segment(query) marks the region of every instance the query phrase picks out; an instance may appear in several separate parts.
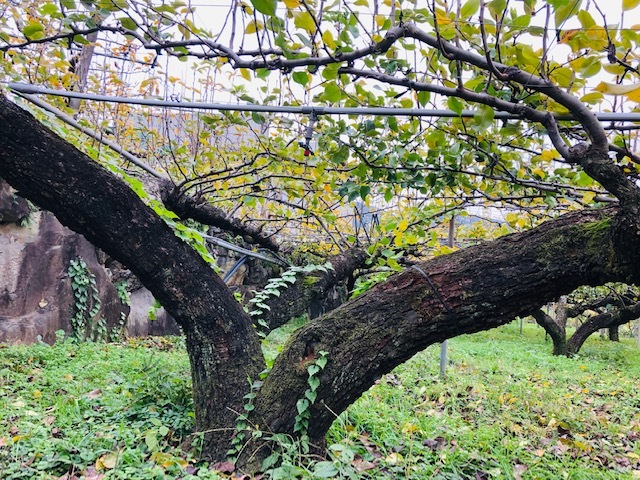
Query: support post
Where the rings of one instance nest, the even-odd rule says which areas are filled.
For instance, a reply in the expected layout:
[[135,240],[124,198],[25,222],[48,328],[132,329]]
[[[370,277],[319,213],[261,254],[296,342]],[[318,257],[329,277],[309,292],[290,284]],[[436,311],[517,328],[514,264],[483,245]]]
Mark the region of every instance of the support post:
[[[446,340],[441,344],[440,357],[440,377],[444,379],[446,376],[447,352],[447,342]],[[454,246],[455,236],[455,216],[452,216],[449,225],[448,246],[452,248]]]

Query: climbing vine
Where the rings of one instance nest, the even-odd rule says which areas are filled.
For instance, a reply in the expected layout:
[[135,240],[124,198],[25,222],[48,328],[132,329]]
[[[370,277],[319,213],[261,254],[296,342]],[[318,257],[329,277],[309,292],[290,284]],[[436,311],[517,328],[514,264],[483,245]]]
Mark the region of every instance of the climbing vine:
[[74,308],[75,312],[71,319],[71,327],[74,338],[79,341],[86,339],[92,334],[92,339],[97,341],[106,338],[107,330],[105,318],[96,319],[101,307],[101,303],[95,277],[91,272],[83,259],[79,257],[77,259],[71,260],[67,272],[71,281],[71,285],[75,299]]
[[268,330],[268,325],[263,317],[264,311],[272,308],[265,303],[272,297],[280,297],[282,291],[295,283],[298,275],[302,273],[309,274],[317,272],[327,273],[328,270],[334,267],[328,262],[320,265],[312,264],[301,267],[299,266],[293,266],[284,271],[281,276],[269,279],[264,289],[260,291],[255,292],[255,296],[249,301],[246,309],[250,316],[256,321],[260,335],[264,337],[265,335],[264,331]]

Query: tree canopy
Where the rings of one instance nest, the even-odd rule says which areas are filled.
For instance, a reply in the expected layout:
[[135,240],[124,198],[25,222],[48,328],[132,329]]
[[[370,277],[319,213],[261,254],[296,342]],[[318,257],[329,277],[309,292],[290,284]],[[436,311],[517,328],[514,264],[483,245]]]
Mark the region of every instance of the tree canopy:
[[[624,0],[615,19],[596,2],[475,0],[453,2],[281,0],[233,1],[228,9],[179,1],[92,0],[26,1],[0,2],[0,63],[5,79],[60,89],[136,97],[308,107],[306,115],[228,111],[163,110],[85,100],[80,105],[51,96],[47,101],[75,116],[77,123],[102,131],[93,141],[24,103],[53,133],[3,99],[0,175],[27,197],[47,209],[133,270],[184,328],[192,365],[198,430],[208,432],[204,455],[220,459],[229,447],[235,412],[243,409],[247,375],[255,381],[265,366],[252,322],[207,265],[210,259],[198,230],[178,220],[190,218],[231,231],[275,252],[305,243],[324,258],[354,253],[348,275],[368,261],[387,271],[402,269],[400,260],[418,264],[297,332],[263,381],[247,415],[270,431],[307,436],[319,444],[332,420],[383,374],[432,342],[501,325],[583,285],[638,280],[640,196],[634,125],[619,121],[599,122],[595,112],[632,113],[638,100],[637,27],[629,21],[638,2]],[[451,215],[472,215],[486,220],[462,225],[458,234],[483,241],[521,230],[518,234],[425,261],[427,257],[452,251],[444,245],[442,228]],[[160,196],[148,194],[136,168],[100,144],[102,135],[117,143],[163,177]],[[324,114],[322,107],[449,109],[449,118],[408,115]],[[204,260],[173,235],[173,231],[196,247]],[[320,381],[308,396],[309,374]]]

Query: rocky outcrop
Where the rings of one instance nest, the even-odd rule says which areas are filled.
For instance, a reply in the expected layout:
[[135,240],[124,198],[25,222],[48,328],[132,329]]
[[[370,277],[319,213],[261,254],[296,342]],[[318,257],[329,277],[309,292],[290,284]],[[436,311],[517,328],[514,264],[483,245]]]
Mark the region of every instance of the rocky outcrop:
[[[146,288],[142,287],[131,293],[130,300],[130,311],[126,326],[126,335],[131,336],[168,335],[180,335],[181,331],[174,319],[161,307],[157,308],[152,307],[155,302],[152,294]],[[151,307],[152,313],[149,312]]]
[[31,212],[31,209],[28,202],[14,193],[13,189],[4,181],[0,178],[0,223],[17,223],[21,222],[27,218]]
[[51,344],[55,339],[55,331],[60,330],[71,332],[70,320],[75,312],[75,300],[67,271],[72,260],[82,258],[95,279],[101,306],[94,319],[104,318],[108,329],[117,328],[119,323],[128,312],[128,307],[121,302],[105,268],[97,261],[95,248],[83,237],[62,226],[52,214],[45,212],[33,213],[27,225],[22,227],[12,224],[0,224],[0,342],[14,342],[29,343],[37,341],[38,337]]

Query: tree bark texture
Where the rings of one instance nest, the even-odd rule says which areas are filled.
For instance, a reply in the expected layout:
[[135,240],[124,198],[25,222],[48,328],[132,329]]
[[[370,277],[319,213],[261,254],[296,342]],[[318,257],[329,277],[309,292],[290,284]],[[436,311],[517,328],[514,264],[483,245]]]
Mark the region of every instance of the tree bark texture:
[[[407,270],[334,311],[303,326],[287,343],[254,401],[252,420],[264,430],[293,434],[297,403],[308,387],[307,367],[324,351],[328,352],[328,365],[320,372],[317,401],[310,407],[309,433],[311,440],[320,443],[333,420],[374,383],[376,379],[428,346],[460,334],[477,332],[502,325],[519,316],[525,316],[581,285],[599,285],[611,281],[639,280],[638,209],[629,204],[620,209],[587,210],[569,214],[534,229],[433,259]],[[126,185],[83,154],[35,121],[31,116],[1,96],[0,101],[0,175],[24,196],[54,213],[63,222],[132,270],[184,329],[193,373],[197,430],[208,430],[203,451],[205,458],[223,459],[237,412],[242,411],[242,396],[248,391],[247,378],[256,379],[264,366],[258,337],[250,321],[221,280],[197,254],[177,237]]]
[[411,268],[324,316],[307,324],[290,339],[265,382],[255,404],[254,421],[274,432],[292,432],[295,421],[297,400],[302,398],[307,387],[307,367],[322,350],[328,352],[328,362],[321,374],[317,401],[311,407],[309,433],[311,440],[320,443],[336,415],[343,411],[381,376],[428,346],[454,336],[486,330],[509,322],[516,317],[529,315],[544,305],[584,284],[596,285],[631,277],[612,240],[612,227],[615,210],[603,209],[568,214],[534,229],[433,259],[418,266],[423,273]]
[[257,228],[249,225],[236,218],[228,216],[226,212],[221,209],[197,200],[185,193],[179,188],[167,181],[161,186],[161,196],[164,204],[182,219],[190,218],[206,225],[220,228],[233,234],[242,236],[245,241],[258,245],[277,253],[280,249],[280,245],[276,242],[275,238],[269,235]]
[[560,324],[553,318],[540,309],[532,313],[532,315],[536,321],[545,331],[551,338],[553,343],[553,355],[565,355],[567,350],[566,324]]
[[212,268],[187,244],[174,235],[173,231],[125,184],[77,149],[47,129],[15,104],[0,95],[0,175],[24,197],[56,215],[60,222],[84,236],[132,271],[176,320],[184,331],[192,369],[197,430],[216,430],[207,437],[205,447],[213,457],[223,458],[228,446],[229,430],[234,428],[236,412],[242,411],[243,397],[249,390],[247,378],[256,378],[265,367],[259,340],[250,319]]

